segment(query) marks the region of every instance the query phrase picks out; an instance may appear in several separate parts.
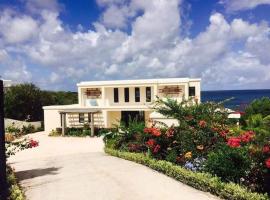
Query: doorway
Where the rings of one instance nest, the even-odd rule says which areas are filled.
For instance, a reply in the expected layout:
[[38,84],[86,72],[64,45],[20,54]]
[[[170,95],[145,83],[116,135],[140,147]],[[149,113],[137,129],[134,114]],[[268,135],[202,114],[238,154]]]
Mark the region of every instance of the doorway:
[[132,121],[137,120],[137,122],[145,122],[145,115],[144,111],[121,111],[121,122],[122,122],[127,126],[129,125],[129,121],[132,120]]

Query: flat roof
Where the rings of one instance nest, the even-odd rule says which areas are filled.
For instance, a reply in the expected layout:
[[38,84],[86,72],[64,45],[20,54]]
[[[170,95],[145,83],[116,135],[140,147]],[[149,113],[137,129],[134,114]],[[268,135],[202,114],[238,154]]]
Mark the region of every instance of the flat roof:
[[77,86],[94,86],[119,85],[127,85],[138,84],[136,85],[145,84],[157,84],[174,83],[178,83],[195,82],[199,82],[202,80],[199,78],[159,78],[157,79],[143,79],[125,80],[117,80],[99,81],[84,81],[77,84]]
[[93,112],[105,110],[108,111],[117,111],[126,110],[130,111],[145,110],[152,110],[151,106],[145,105],[133,105],[127,106],[129,105],[123,106],[104,106],[88,107],[84,107],[77,104],[73,104],[71,105],[60,105],[45,106],[44,105],[43,110],[56,110],[60,112]]

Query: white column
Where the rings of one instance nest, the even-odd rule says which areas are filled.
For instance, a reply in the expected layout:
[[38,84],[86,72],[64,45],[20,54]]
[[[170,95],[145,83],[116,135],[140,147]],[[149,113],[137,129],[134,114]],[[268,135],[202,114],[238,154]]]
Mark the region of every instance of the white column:
[[91,115],[91,137],[94,137],[94,113],[89,114]]
[[189,96],[188,92],[189,90],[189,84],[187,83],[185,83],[184,88],[184,96],[185,100],[188,100]]
[[82,88],[78,87],[78,102],[80,106],[84,106],[82,104]]
[[64,136],[66,132],[66,113],[60,113],[61,117],[62,125],[61,129],[62,127],[62,136]]
[[154,90],[154,95],[153,99],[156,100],[156,98],[158,95],[158,86],[156,84],[153,86]]
[[105,87],[102,87],[101,90],[102,105],[103,104],[102,106],[106,106],[106,100]]

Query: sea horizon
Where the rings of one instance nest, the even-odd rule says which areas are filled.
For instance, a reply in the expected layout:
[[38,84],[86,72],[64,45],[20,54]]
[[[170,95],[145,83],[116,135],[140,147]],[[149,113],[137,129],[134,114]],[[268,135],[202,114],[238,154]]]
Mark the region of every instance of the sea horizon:
[[253,100],[258,99],[264,97],[269,97],[270,99],[270,89],[248,89],[244,90],[243,89],[239,90],[217,90],[205,91],[201,91],[201,96],[202,102],[210,101],[219,102],[232,98],[234,98],[224,103],[224,106],[233,109],[237,110],[244,111],[246,106],[252,102]]

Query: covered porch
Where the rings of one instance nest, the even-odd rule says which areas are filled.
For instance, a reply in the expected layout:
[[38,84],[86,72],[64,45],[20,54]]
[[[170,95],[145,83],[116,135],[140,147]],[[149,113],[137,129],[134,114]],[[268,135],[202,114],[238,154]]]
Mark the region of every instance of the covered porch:
[[[84,120],[81,122],[80,116],[82,113],[84,119],[84,114],[87,114],[89,119],[87,123],[89,123],[89,127],[91,131],[91,136],[92,138],[95,134],[95,115],[96,115],[102,111],[100,109],[92,108],[67,108],[58,111],[60,115],[61,127],[62,134],[63,136],[66,135],[67,127],[68,127],[67,120],[67,115],[71,116],[75,114],[79,115],[77,116],[77,120],[79,120],[75,122],[77,122],[82,126],[85,124]],[[70,121],[69,122],[70,124]]]

